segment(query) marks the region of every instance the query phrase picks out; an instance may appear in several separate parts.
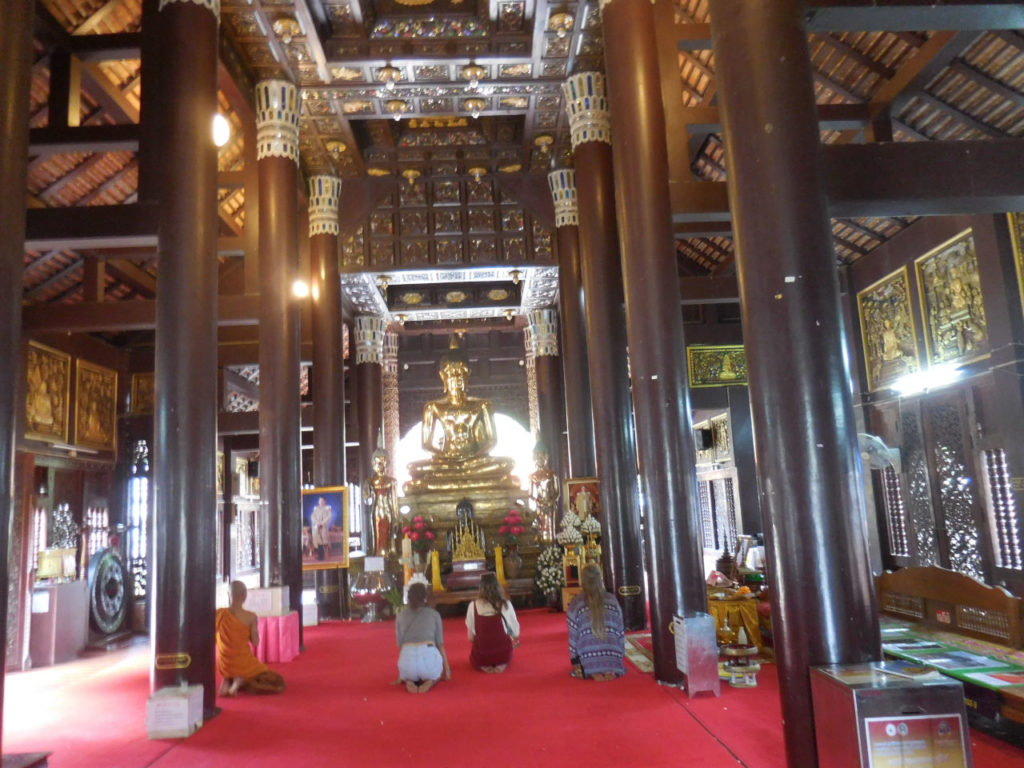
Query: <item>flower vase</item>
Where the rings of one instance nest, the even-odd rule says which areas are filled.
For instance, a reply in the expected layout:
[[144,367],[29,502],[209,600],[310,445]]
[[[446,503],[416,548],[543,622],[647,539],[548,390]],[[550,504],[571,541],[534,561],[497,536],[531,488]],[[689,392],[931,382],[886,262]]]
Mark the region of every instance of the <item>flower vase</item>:
[[506,579],[515,579],[519,578],[522,568],[522,557],[518,554],[518,545],[509,545],[507,553],[503,553],[503,563]]

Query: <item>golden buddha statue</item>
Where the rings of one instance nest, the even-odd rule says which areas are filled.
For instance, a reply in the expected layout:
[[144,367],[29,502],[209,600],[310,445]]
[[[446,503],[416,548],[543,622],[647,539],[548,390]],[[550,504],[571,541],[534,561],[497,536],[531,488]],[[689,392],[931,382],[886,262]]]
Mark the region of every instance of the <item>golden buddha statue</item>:
[[409,463],[410,480],[405,484],[405,492],[505,488],[518,488],[518,482],[510,473],[514,464],[513,459],[489,456],[496,443],[496,437],[491,402],[486,399],[471,397],[465,393],[469,371],[467,359],[457,345],[457,337],[453,337],[450,349],[441,359],[440,376],[444,383],[445,397],[428,402],[424,409],[422,428],[422,447],[432,454],[432,458]]

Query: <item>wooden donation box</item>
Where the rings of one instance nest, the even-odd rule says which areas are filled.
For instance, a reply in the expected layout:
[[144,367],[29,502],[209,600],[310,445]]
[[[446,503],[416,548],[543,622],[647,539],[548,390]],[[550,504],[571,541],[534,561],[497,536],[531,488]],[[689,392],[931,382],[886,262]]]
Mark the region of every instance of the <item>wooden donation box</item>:
[[151,695],[147,700],[146,715],[147,737],[153,739],[186,738],[203,725],[203,684],[187,685],[169,686],[162,688]]
[[31,608],[30,642],[29,647],[32,665],[38,667],[51,665],[75,659],[86,645],[88,634],[88,615],[89,611],[88,584],[84,579],[47,585],[39,585],[33,590]]
[[[925,679],[913,679],[911,671],[921,667],[908,665],[905,677],[892,664],[865,663],[811,668],[811,686],[820,768],[902,768],[906,766],[941,766],[945,768],[973,768],[973,764],[962,683],[938,675]],[[887,667],[896,671],[883,672]]]

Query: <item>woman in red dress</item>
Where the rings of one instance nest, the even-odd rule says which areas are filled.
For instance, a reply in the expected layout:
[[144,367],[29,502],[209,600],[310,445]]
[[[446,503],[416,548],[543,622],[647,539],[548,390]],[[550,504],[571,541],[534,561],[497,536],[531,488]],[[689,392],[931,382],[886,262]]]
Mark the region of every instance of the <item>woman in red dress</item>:
[[495,574],[486,572],[481,578],[478,596],[468,607],[466,621],[469,639],[472,643],[470,661],[474,667],[484,672],[499,673],[504,671],[511,659],[513,649],[518,643],[520,629],[513,606],[504,596]]

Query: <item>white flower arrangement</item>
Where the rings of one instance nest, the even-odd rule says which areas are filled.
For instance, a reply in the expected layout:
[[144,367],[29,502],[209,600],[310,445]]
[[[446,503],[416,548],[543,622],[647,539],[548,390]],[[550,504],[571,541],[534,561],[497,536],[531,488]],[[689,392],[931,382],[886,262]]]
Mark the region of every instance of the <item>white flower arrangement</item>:
[[555,537],[560,545],[565,546],[576,544],[580,544],[583,542],[583,538],[578,528],[570,527],[569,528],[565,528]]
[[593,516],[588,516],[583,522],[580,529],[584,534],[600,534],[601,530],[601,526],[598,520]]
[[560,589],[565,586],[564,574],[562,566],[563,554],[562,548],[557,545],[551,545],[538,556],[536,567],[535,583],[539,591],[545,593]]
[[561,522],[561,527],[563,531],[570,529],[577,529],[581,526],[581,521],[578,515],[574,511],[570,510],[563,515]]

